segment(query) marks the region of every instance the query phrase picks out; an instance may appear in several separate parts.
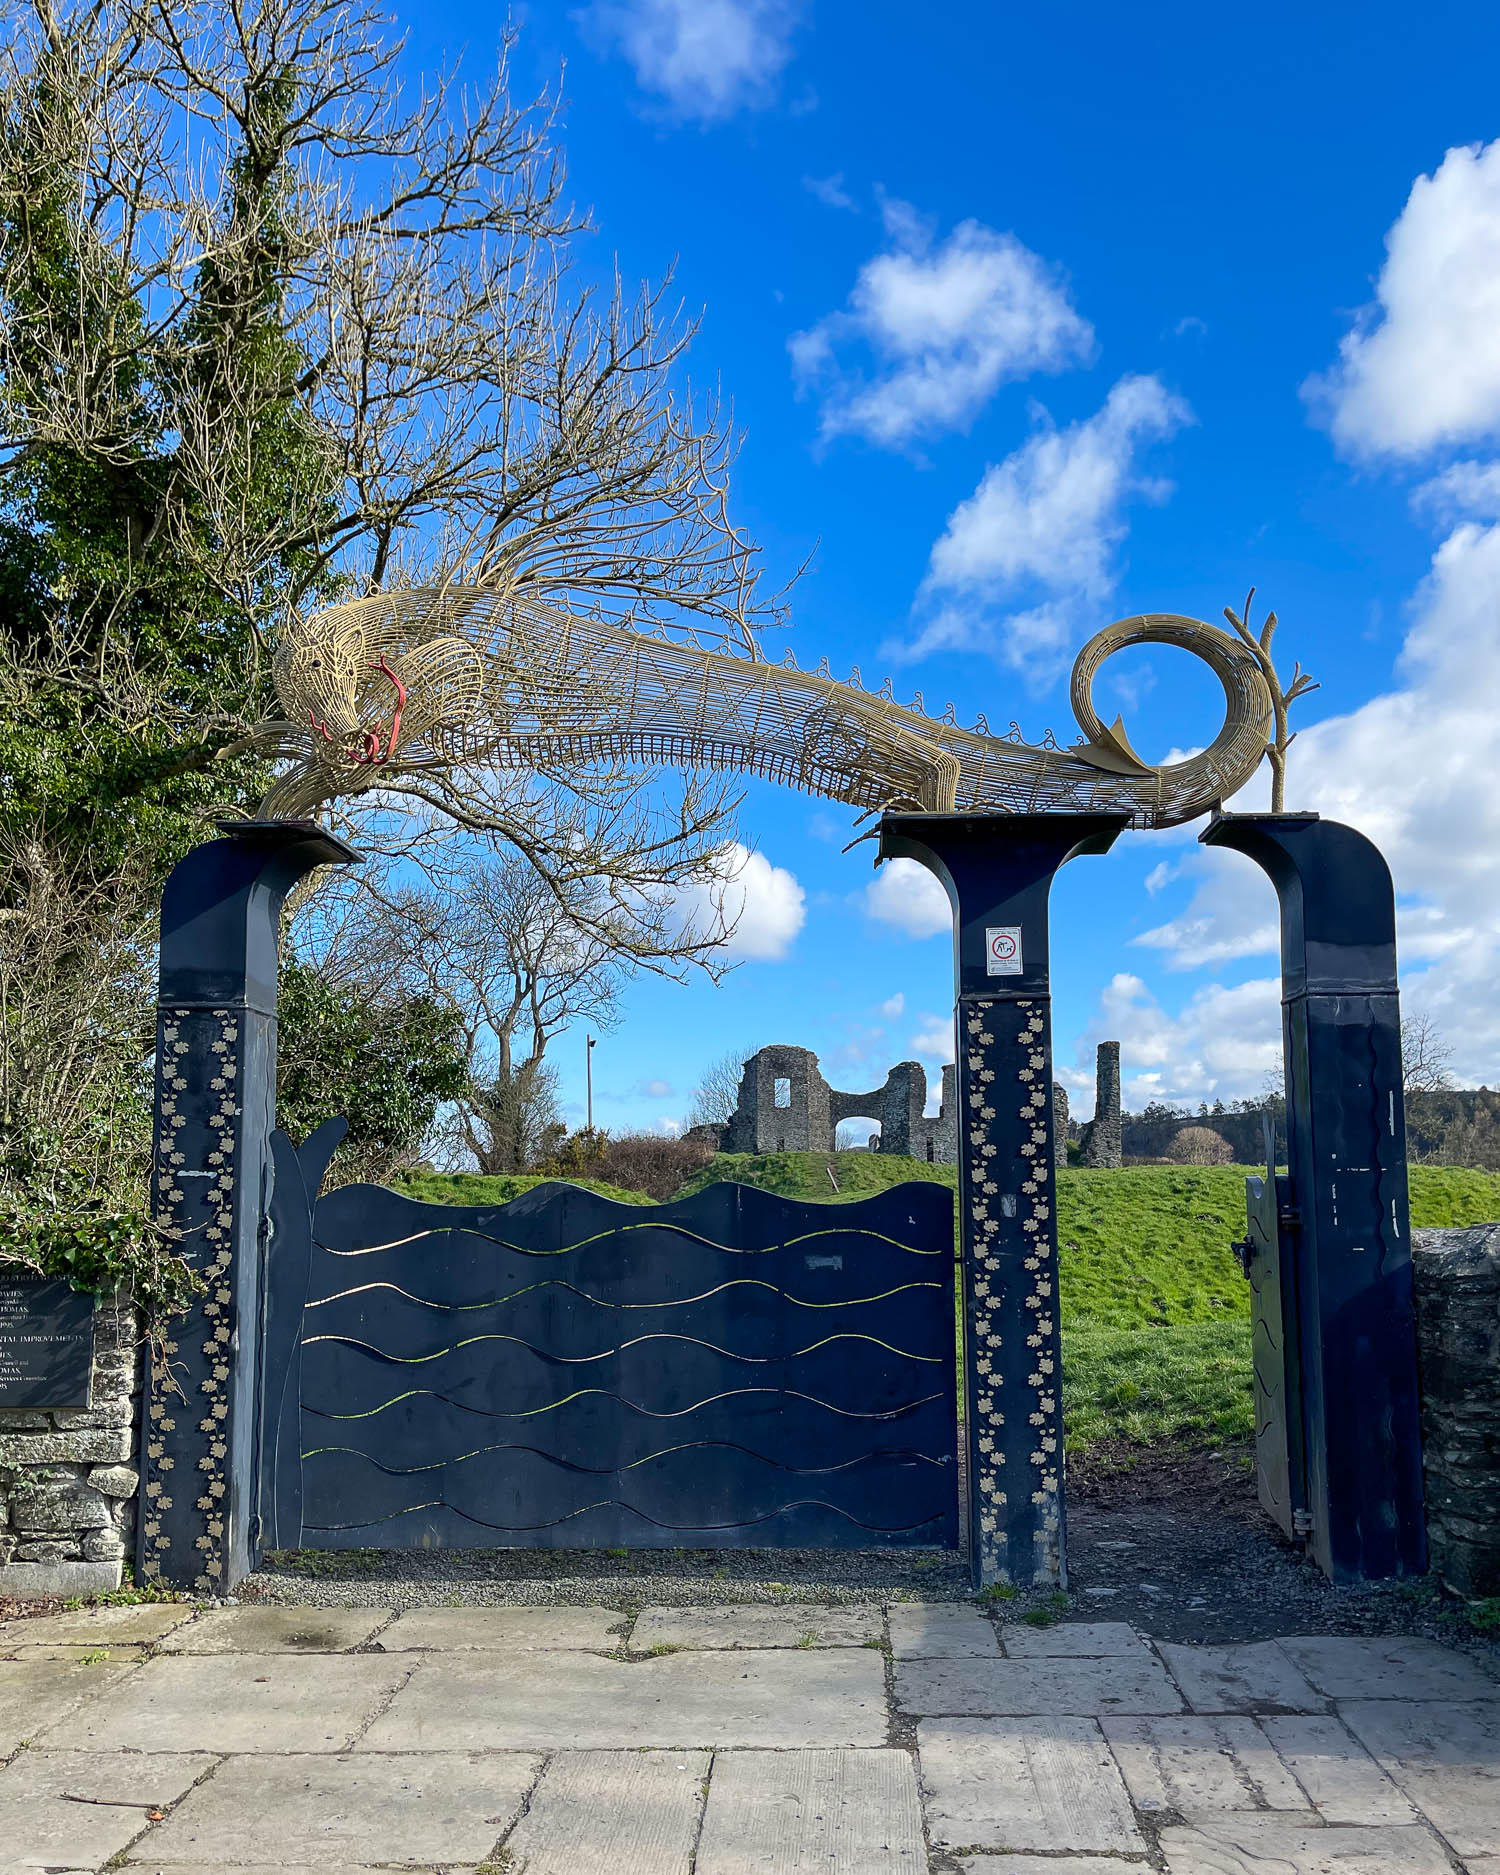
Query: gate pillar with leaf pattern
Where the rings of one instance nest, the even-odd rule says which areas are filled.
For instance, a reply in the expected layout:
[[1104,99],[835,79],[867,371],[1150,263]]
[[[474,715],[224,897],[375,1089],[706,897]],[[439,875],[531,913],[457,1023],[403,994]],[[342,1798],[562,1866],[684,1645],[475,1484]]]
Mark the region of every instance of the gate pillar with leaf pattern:
[[970,1561],[976,1587],[1005,1583],[1021,1587],[1064,1586],[1066,1577],[1063,1489],[1063,1437],[1053,1128],[1048,901],[1053,877],[1068,858],[1106,852],[1131,818],[1125,813],[1019,815],[887,814],[879,825],[881,858],[911,857],[938,876],[954,912],[959,1206],[963,1285]]
[[313,822],[226,822],[219,839],[195,847],[174,869],[163,892],[156,1048],[152,1207],[155,1220],[204,1279],[205,1291],[186,1314],[173,1320],[149,1362],[144,1394],[137,1579],[222,1594],[247,1572],[255,1538],[250,1525],[260,1339],[260,1260],[270,1181],[269,1137],[275,1115],[277,950],[281,910],[293,885],[316,866],[354,862],[359,855]]

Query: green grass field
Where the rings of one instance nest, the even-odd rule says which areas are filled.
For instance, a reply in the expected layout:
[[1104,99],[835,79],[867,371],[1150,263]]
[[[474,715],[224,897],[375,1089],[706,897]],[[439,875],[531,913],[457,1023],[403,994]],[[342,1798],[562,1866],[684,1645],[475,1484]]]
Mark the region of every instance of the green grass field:
[[[1245,1441],[1253,1435],[1249,1332],[1249,1290],[1229,1246],[1245,1232],[1244,1179],[1255,1168],[1146,1166],[1111,1171],[1068,1169],[1059,1174],[1058,1217],[1066,1443],[1071,1453],[1167,1444],[1216,1446]],[[720,1155],[684,1186],[682,1196],[719,1180],[733,1180],[804,1200],[849,1203],[913,1178],[955,1186],[956,1168],[891,1155],[851,1152]],[[1410,1169],[1413,1226],[1449,1226],[1500,1221],[1500,1174],[1419,1165]],[[410,1194],[436,1203],[499,1204],[542,1181],[530,1177],[418,1176],[402,1182]],[[607,1196],[636,1204],[648,1200],[594,1181],[580,1181]]]

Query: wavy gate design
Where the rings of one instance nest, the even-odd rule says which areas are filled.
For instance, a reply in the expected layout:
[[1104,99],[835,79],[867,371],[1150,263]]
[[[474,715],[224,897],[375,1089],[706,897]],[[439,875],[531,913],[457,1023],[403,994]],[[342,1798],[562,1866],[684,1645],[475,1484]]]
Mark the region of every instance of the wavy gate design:
[[805,1204],[727,1183],[672,1204],[636,1208],[557,1182],[497,1208],[435,1207],[369,1185],[341,1188],[318,1200],[305,1227],[308,1160],[279,1135],[267,1327],[261,1509],[265,1547],[572,1547],[957,1545],[957,1491],[952,1196],[946,1187],[916,1182],[850,1205]]

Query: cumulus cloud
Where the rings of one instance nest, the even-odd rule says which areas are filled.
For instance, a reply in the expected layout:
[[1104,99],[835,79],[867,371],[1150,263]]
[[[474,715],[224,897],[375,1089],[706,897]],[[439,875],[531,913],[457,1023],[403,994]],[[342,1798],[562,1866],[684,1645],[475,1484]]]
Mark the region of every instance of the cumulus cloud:
[[1101,994],[1093,1023],[1077,1044],[1075,1068],[1059,1074],[1070,1087],[1083,1094],[1093,1090],[1092,1062],[1098,1040],[1115,1039],[1121,1043],[1122,1093],[1126,1106],[1137,1110],[1151,1100],[1196,1104],[1202,1100],[1245,1098],[1258,1093],[1281,1059],[1280,978],[1261,978],[1230,988],[1214,983],[1196,992],[1176,1016],[1164,1009],[1139,975],[1116,973]]
[[914,860],[898,857],[883,863],[865,890],[865,909],[871,917],[895,928],[912,938],[925,938],[952,930],[952,913],[946,893],[934,875]]
[[705,930],[721,920],[733,930],[723,947],[724,956],[734,960],[778,961],[786,956],[805,921],[805,892],[793,873],[770,863],[763,855],[734,842],[722,849],[703,877],[675,893],[676,912],[683,925]]
[[[1378,844],[1390,865],[1398,894],[1398,940],[1404,994],[1431,1014],[1455,1049],[1454,1073],[1471,1084],[1500,1082],[1500,870],[1500,791],[1488,784],[1500,760],[1500,550],[1500,526],[1470,521],[1459,524],[1439,546],[1415,601],[1394,687],[1347,714],[1305,727],[1291,756],[1288,786],[1292,802],[1356,826]],[[1190,966],[1275,947],[1273,897],[1257,869],[1232,855],[1202,853],[1185,862],[1198,883],[1185,916],[1146,935],[1169,962]]]
[[1061,430],[1047,423],[1005,460],[988,468],[974,493],[955,510],[934,547],[917,608],[919,628],[912,642],[883,646],[886,655],[911,661],[944,649],[983,650],[1037,682],[1051,679],[1079,634],[1079,620],[1096,614],[1115,587],[1117,552],[1126,534],[1125,507],[1131,498],[1160,502],[1170,493],[1171,484],[1143,473],[1140,452],[1193,420],[1190,408],[1153,376],[1126,376],[1116,383],[1100,411]]
[[1500,519],[1500,463],[1467,460],[1454,463],[1413,491],[1411,501],[1414,512],[1443,526],[1450,526],[1462,519]]
[[710,122],[728,117],[741,108],[768,104],[773,94],[774,82],[790,59],[792,38],[802,8],[792,0],[595,0],[576,15],[587,36],[602,49],[619,52],[632,67],[641,87],[664,98],[675,115]]
[[670,1097],[675,1091],[670,1083],[661,1079],[647,1080],[643,1085],[642,1091],[649,1099],[660,1099]]
[[[1093,328],[1074,310],[1065,287],[1045,262],[1011,236],[968,219],[936,246],[927,226],[907,204],[887,201],[883,211],[889,246],[862,266],[846,310],[831,315],[788,341],[799,388],[822,394],[822,436],[855,435],[884,447],[902,447],[923,436],[965,428],[1001,383],[1086,362],[1093,352]],[[851,351],[864,362],[845,364]]]
[[889,1021],[897,1020],[904,1013],[905,1001],[904,993],[898,992],[880,1004],[880,1012],[883,1018]]
[[920,1027],[909,1039],[908,1046],[914,1058],[942,1066],[953,1062],[955,1058],[955,1034],[953,1016],[927,1014],[920,1018]]
[[1451,149],[1433,175],[1419,177],[1386,239],[1386,259],[1376,284],[1376,298],[1342,342],[1336,366],[1305,384],[1304,393],[1343,451],[1354,457],[1415,458],[1439,446],[1471,442],[1500,432],[1500,146],[1500,142]]

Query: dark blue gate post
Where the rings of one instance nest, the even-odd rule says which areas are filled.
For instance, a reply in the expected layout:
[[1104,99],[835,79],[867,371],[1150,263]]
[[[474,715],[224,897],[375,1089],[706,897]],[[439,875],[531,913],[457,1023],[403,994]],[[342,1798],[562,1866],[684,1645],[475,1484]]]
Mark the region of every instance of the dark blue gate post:
[[1389,869],[1373,844],[1353,829],[1311,814],[1227,815],[1216,817],[1201,839],[1248,855],[1271,877],[1280,901],[1289,1174],[1294,1210],[1295,1320],[1288,1323],[1286,1359],[1299,1361],[1310,1552],[1334,1581],[1370,1580],[1425,1571],[1426,1557],[1393,892]]
[[1048,897],[1055,872],[1074,855],[1106,852],[1130,818],[1122,813],[995,816],[890,813],[881,822],[880,856],[912,858],[933,872],[944,885],[954,912],[960,1240],[964,1275],[969,1544],[974,1585],[1061,1586],[1066,1581],[1055,1182],[1053,1164]]
[[274,1114],[279,918],[290,887],[317,865],[349,863],[359,856],[312,822],[235,822],[222,824],[223,837],[194,848],[169,875],[162,905],[152,1198],[155,1216],[207,1281],[207,1291],[191,1311],[171,1324],[161,1361],[152,1360],[146,1395],[137,1563],[139,1579],[224,1594],[249,1570],[254,1537],[248,1523],[253,1484],[260,1304],[260,1232],[268,1198],[269,1140]]

